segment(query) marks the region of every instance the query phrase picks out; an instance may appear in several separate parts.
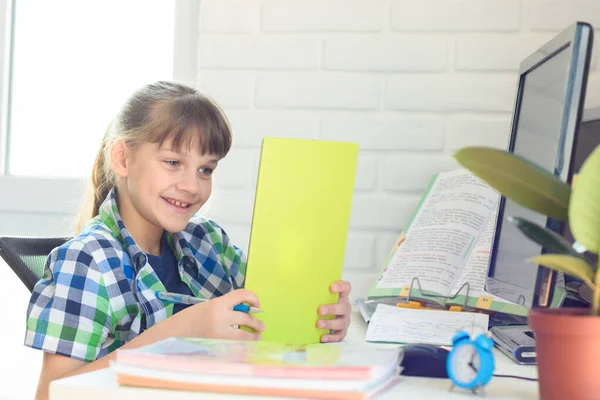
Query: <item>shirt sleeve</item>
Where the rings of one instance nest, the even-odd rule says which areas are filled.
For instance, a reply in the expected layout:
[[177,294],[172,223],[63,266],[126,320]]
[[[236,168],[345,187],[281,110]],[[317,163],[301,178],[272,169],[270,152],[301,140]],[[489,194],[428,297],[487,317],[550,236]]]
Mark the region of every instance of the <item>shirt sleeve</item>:
[[52,251],[48,258],[44,274],[34,287],[27,311],[25,345],[30,347],[84,361],[95,361],[110,332],[112,325],[110,306],[105,283],[93,257],[82,241],[70,241]]
[[243,251],[232,243],[229,237],[222,227],[213,221],[211,223],[218,233],[219,231],[222,246],[221,255],[221,260],[222,264],[226,269],[230,275],[233,286],[236,289],[243,288],[244,286],[247,260],[246,255]]

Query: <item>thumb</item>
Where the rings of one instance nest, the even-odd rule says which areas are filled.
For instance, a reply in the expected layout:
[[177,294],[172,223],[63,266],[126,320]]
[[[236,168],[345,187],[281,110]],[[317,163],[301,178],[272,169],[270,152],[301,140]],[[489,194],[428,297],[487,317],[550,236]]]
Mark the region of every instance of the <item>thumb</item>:
[[230,292],[223,297],[227,297],[227,301],[230,301],[232,307],[240,303],[247,303],[254,307],[260,308],[260,304],[257,296],[252,292],[248,290],[244,289],[238,289]]

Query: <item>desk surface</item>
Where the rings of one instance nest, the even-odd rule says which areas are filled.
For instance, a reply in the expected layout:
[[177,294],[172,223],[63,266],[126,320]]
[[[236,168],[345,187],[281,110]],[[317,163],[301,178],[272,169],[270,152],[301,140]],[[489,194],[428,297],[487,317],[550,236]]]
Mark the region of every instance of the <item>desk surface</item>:
[[[108,368],[55,381],[50,385],[50,400],[78,400],[82,398],[89,400],[105,400],[109,398],[142,398],[146,400],[163,400],[167,398],[174,400],[193,399],[200,400],[209,399],[222,400],[240,398],[236,396],[207,393],[145,389],[118,386],[114,375]],[[389,391],[376,398],[380,400],[395,400],[409,396],[425,400],[430,399],[465,399],[465,393],[472,397],[470,393],[456,388],[450,392],[451,382],[447,379],[440,379],[409,377],[403,377],[402,381]],[[511,378],[500,378],[494,377],[485,389],[485,399],[490,400],[504,399],[521,400],[539,398],[537,382]],[[537,377],[537,371],[534,366],[520,366],[495,349],[496,367],[495,374],[513,375],[527,377]],[[353,341],[363,341],[366,330],[366,325],[359,313],[355,311],[350,329],[346,340]],[[373,344],[373,346],[387,346],[384,344]],[[264,399],[276,400],[272,396]],[[259,397],[247,397],[251,400]]]

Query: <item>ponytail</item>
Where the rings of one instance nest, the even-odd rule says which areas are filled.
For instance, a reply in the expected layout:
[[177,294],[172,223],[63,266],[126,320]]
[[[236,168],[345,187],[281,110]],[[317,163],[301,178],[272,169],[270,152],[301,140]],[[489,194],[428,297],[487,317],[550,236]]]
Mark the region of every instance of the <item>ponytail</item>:
[[78,215],[75,228],[76,234],[80,232],[85,223],[99,214],[99,209],[101,205],[114,185],[113,175],[108,161],[109,157],[111,137],[110,132],[113,123],[111,123],[105,133],[99,150],[96,156],[92,170],[91,178],[88,187],[87,193],[82,207]]

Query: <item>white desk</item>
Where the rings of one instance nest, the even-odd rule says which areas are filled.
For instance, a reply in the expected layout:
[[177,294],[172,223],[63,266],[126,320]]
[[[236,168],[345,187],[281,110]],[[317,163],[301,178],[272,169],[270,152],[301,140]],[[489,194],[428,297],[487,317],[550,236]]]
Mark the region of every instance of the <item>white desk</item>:
[[[50,385],[50,400],[106,400],[112,398],[124,398],[131,399],[138,398],[146,400],[162,400],[166,398],[173,400],[193,399],[198,400],[214,399],[219,400],[227,400],[241,397],[237,396],[207,393],[119,387],[113,374],[108,368],[55,381]],[[380,400],[394,400],[410,398],[429,399],[472,399],[482,398],[473,395],[469,392],[455,388],[453,392],[448,391],[451,385],[450,379],[443,379],[404,377],[402,381],[389,391],[376,398]],[[509,399],[514,400],[539,399],[538,383],[519,379],[494,377],[485,389],[485,400]],[[537,371],[535,367],[529,366],[520,366],[495,349],[496,365],[495,374],[503,374],[537,378]],[[350,329],[347,336],[347,340],[354,341],[363,341],[366,330],[366,325],[358,312],[354,311]],[[242,396],[250,400],[259,398]],[[384,344],[372,344],[376,346],[387,346]],[[268,397],[269,400],[276,400],[272,397]]]

